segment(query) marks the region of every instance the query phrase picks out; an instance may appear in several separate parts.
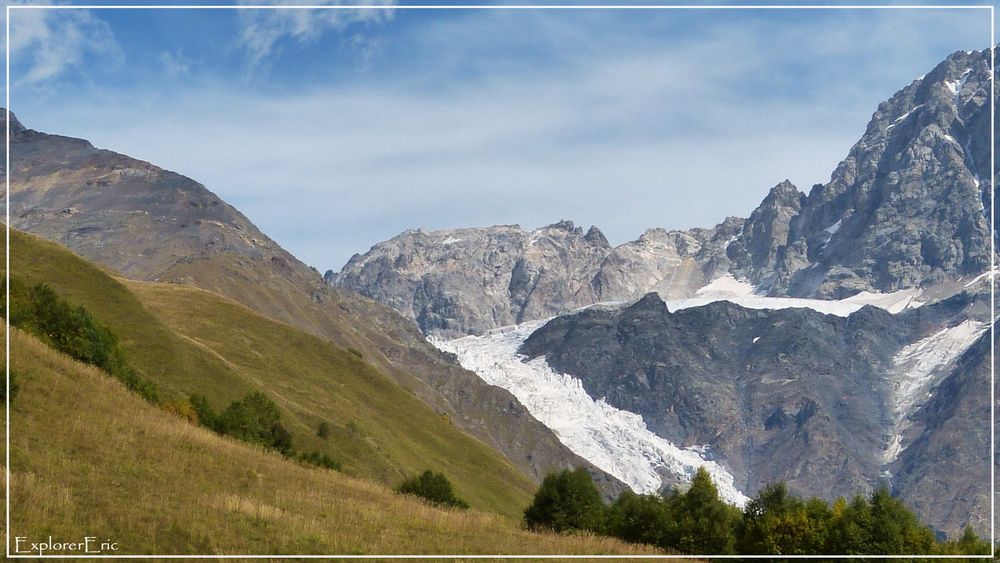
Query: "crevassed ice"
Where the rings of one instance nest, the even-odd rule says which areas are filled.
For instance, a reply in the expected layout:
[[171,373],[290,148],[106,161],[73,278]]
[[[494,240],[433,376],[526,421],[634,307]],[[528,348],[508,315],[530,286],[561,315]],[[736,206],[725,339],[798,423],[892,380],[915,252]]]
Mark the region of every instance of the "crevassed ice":
[[901,349],[893,359],[893,367],[888,377],[893,389],[891,406],[894,419],[892,439],[883,453],[883,463],[888,464],[895,460],[902,450],[902,434],[910,425],[909,417],[929,400],[931,392],[947,374],[947,366],[972,345],[987,328],[987,324],[967,319],[958,325],[945,329]]
[[529,361],[517,351],[527,337],[546,323],[547,319],[494,330],[482,336],[469,336],[450,341],[432,340],[439,349],[456,354],[462,366],[478,374],[485,382],[508,390],[524,405],[533,416],[553,431],[561,442],[572,451],[625,483],[637,493],[654,493],[663,486],[659,470],[690,479],[699,467],[705,467],[718,487],[721,497],[729,503],[742,507],[749,499],[734,486],[733,476],[720,465],[703,457],[704,448],[680,448],[650,431],[640,415],[615,408],[602,399],[596,401],[587,394],[580,380],[572,376],[555,372],[542,357]]

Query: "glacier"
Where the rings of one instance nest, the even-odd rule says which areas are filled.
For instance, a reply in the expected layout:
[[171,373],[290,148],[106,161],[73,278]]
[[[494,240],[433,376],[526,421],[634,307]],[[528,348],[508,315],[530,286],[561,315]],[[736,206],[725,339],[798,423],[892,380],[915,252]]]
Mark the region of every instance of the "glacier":
[[956,326],[943,329],[900,350],[893,359],[893,366],[888,376],[892,391],[890,404],[893,420],[892,436],[883,453],[883,464],[887,465],[896,460],[904,448],[902,442],[903,434],[910,425],[909,417],[922,407],[931,396],[932,392],[948,373],[946,368],[978,339],[988,328],[987,324],[967,319]]
[[706,459],[704,447],[681,448],[650,431],[640,415],[615,408],[602,399],[594,401],[584,389],[581,381],[570,375],[558,373],[550,367],[544,357],[529,360],[517,352],[521,345],[531,334],[552,319],[544,319],[493,330],[481,336],[469,336],[448,341],[432,339],[432,343],[441,350],[455,354],[463,367],[478,374],[485,382],[508,390],[524,405],[533,416],[552,430],[560,441],[572,451],[623,482],[637,493],[656,493],[662,486],[661,471],[690,479],[699,467],[705,467],[717,486],[721,497],[729,503],[743,508],[749,499],[734,485],[734,476],[716,462]]

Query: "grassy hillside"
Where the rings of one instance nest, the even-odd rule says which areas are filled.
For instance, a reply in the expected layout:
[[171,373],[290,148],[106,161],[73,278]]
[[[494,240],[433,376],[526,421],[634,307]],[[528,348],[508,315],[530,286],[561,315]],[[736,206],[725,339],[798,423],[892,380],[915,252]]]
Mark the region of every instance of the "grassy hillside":
[[[263,391],[281,408],[283,421],[291,431],[295,450],[324,452],[340,462],[347,473],[391,485],[427,468],[445,473],[454,483],[457,494],[475,507],[517,518],[530,499],[535,485],[497,453],[452,425],[447,417],[439,415],[405,389],[398,386],[356,354],[284,324],[269,320],[230,300],[189,286],[124,281],[90,264],[60,246],[20,232],[11,231],[12,273],[28,283],[48,283],[63,297],[87,307],[96,318],[117,332],[131,362],[142,376],[157,383],[165,400],[179,400],[193,393],[204,394],[218,411],[253,390]],[[321,421],[331,428],[326,441],[315,434]]]
[[109,375],[59,354],[16,328],[11,333],[12,368],[21,386],[11,408],[12,460],[12,534],[37,540],[49,537],[67,540],[95,534],[118,542],[122,553],[576,553],[639,553],[641,548],[601,538],[530,533],[504,517],[477,511],[452,511],[434,508],[411,497],[397,495],[381,485],[332,471],[298,465],[270,452],[216,435],[142,401]]

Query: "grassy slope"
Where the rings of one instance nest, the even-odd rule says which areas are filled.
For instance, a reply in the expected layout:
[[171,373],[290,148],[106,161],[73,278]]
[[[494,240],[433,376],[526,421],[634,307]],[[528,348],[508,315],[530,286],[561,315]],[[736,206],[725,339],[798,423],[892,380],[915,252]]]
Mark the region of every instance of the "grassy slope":
[[[96,317],[120,334],[131,361],[144,375],[158,383],[167,399],[195,392],[205,394],[218,409],[253,389],[265,390],[279,406],[298,450],[326,452],[341,462],[349,473],[388,484],[398,483],[406,475],[428,468],[444,472],[453,482],[459,495],[475,507],[517,517],[529,501],[535,485],[494,451],[458,429],[364,361],[326,341],[258,315],[233,301],[188,286],[123,281],[88,263],[62,247],[30,235],[11,230],[12,273],[29,282],[46,282],[67,298],[86,305]],[[314,432],[321,420],[330,423],[332,432],[328,441],[320,440]]]
[[20,391],[12,406],[12,534],[41,540],[51,534],[58,540],[98,535],[119,541],[123,553],[638,553],[641,548],[602,538],[531,534],[502,517],[475,511],[464,512],[435,509],[413,498],[397,495],[377,484],[329,471],[297,465],[272,453],[215,435],[141,401],[109,376],[57,353],[17,329],[12,332],[12,367],[19,377]]

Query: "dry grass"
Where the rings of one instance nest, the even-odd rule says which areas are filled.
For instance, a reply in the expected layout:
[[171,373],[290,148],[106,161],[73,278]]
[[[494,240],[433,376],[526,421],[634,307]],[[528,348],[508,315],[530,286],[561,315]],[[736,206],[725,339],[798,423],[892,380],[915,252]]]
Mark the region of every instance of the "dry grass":
[[367,554],[434,553],[480,554],[507,553],[640,554],[649,550],[608,539],[585,536],[561,536],[528,532],[503,516],[476,511],[455,511],[434,508],[410,497],[397,495],[378,483],[289,462],[280,456],[214,435],[143,402],[104,373],[61,356],[23,332],[12,331],[12,366],[22,386],[12,408],[12,534],[34,539],[48,537],[70,540],[88,535],[103,536],[119,541],[122,553],[304,554],[309,553]]
[[[205,395],[218,410],[252,391],[264,391],[278,404],[297,450],[323,452],[340,462],[348,473],[392,486],[426,469],[444,472],[455,486],[457,494],[476,508],[493,511],[518,520],[536,485],[498,453],[458,428],[367,362],[325,340],[264,317],[229,299],[190,286],[122,280],[84,261],[61,246],[11,230],[12,273],[31,283],[47,283],[68,299],[86,306],[100,321],[111,326],[120,337],[132,363],[147,378],[157,383],[168,401],[196,393]],[[320,439],[315,432],[322,421],[330,428],[329,440]]]

